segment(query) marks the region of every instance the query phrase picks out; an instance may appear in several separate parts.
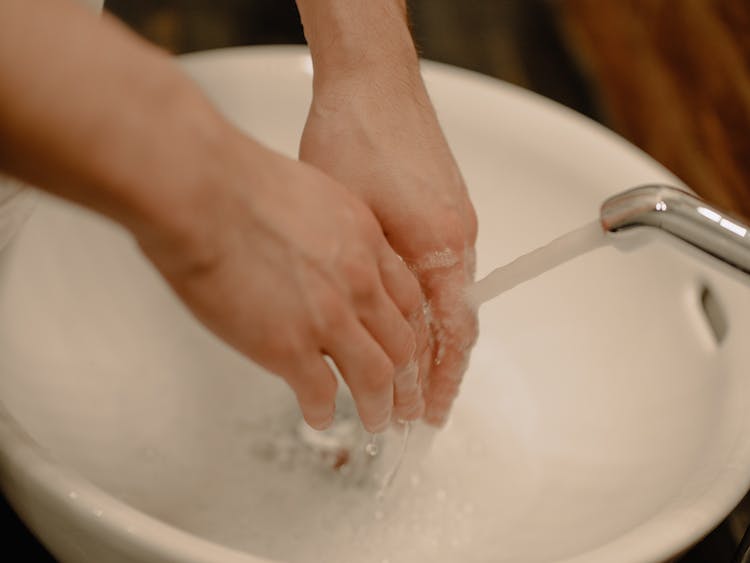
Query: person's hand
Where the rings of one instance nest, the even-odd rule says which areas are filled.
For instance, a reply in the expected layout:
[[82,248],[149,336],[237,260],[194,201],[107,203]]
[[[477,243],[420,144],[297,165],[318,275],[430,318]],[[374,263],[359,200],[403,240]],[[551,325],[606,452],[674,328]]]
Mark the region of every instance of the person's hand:
[[416,65],[392,66],[386,71],[348,72],[340,76],[327,69],[316,77],[314,96],[300,145],[300,158],[317,166],[357,193],[375,213],[390,244],[417,275],[426,299],[430,335],[418,335],[418,354],[425,401],[425,420],[439,426],[445,422],[466,368],[470,351],[477,334],[476,314],[464,301],[464,287],[474,279],[474,246],[477,230],[475,214],[462,178],[446,142]]
[[373,214],[354,194],[312,166],[283,157],[243,137],[237,144],[223,144],[224,176],[233,180],[216,186],[202,204],[189,244],[167,244],[153,235],[139,240],[143,249],[195,315],[224,340],[271,371],[283,377],[295,392],[306,421],[314,428],[323,429],[333,420],[337,382],[323,355],[331,356],[350,388],[364,426],[372,432],[382,431],[388,424],[394,404],[394,383],[397,399],[402,390],[416,387],[416,370],[407,370],[415,352],[415,336],[407,318],[421,307],[419,284],[406,266],[390,248]]
[[[386,242],[380,225],[365,204],[343,186],[312,166],[282,157],[232,128],[166,53],[149,45],[107,14],[100,18],[73,0],[0,1],[0,22],[5,22],[0,39],[0,171],[106,215],[131,231],[143,250],[199,319],[236,349],[287,380],[296,393],[306,420],[317,429],[326,426],[333,416],[336,381],[324,357],[331,356],[351,389],[365,427],[374,432],[385,428],[393,411],[411,410],[418,397],[414,331],[409,322],[421,306],[419,283]],[[56,68],[49,67],[50,52],[55,53]],[[347,10],[354,6],[347,0],[340,5]]]

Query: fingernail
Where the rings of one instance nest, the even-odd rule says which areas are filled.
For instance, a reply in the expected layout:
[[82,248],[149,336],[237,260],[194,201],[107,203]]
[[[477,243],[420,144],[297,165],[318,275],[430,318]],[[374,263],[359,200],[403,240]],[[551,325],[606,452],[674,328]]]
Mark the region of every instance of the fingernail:
[[420,398],[416,400],[411,404],[400,409],[399,410],[399,421],[412,421],[417,420],[423,416],[425,407],[424,401]]
[[378,423],[373,425],[369,429],[370,432],[375,433],[381,433],[385,431],[389,427],[391,420],[392,413],[392,409],[389,408],[386,413],[385,417]]
[[305,421],[309,426],[315,430],[322,431],[328,429],[332,425],[335,416],[335,412],[332,412],[327,418],[320,421],[314,421],[316,422],[309,421],[306,417]]

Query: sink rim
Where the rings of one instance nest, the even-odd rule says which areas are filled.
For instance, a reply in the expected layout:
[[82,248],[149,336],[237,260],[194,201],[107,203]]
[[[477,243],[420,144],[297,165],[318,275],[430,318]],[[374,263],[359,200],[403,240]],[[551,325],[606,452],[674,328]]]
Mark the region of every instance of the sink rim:
[[[182,530],[148,514],[118,499],[79,474],[74,470],[54,460],[41,445],[28,435],[0,400],[0,468],[13,478],[0,480],[0,487],[12,506],[25,521],[28,517],[18,498],[33,486],[33,495],[67,513],[72,521],[91,525],[119,544],[132,544],[134,537],[146,552],[156,556],[165,555],[187,563],[211,561],[226,561],[230,563],[267,563],[268,560],[219,544]],[[20,493],[13,489],[20,486]],[[32,530],[37,533],[32,524]]]
[[[235,550],[181,530],[130,506],[50,458],[41,446],[28,436],[0,402],[0,453],[3,468],[12,474],[12,482],[24,481],[37,492],[71,513],[72,518],[85,522],[96,522],[96,526],[119,541],[133,543],[133,536],[146,549],[156,554],[166,552],[187,562],[218,560],[245,563],[268,561],[248,553]],[[733,452],[733,461],[710,491],[700,496],[701,503],[692,505],[680,524],[661,522],[662,514],[641,523],[625,534],[594,549],[566,559],[559,563],[587,563],[601,560],[621,549],[632,550],[636,557],[659,557],[664,560],[686,549],[691,542],[697,541],[728,514],[742,496],[737,494],[740,482],[746,489],[750,483],[750,443]],[[603,142],[616,143],[620,151],[641,152],[611,132],[579,115],[556,104],[519,88],[501,83],[494,79],[438,63],[426,62],[423,67],[429,76],[456,78],[483,89],[504,90],[506,94],[547,113],[564,114],[566,119],[576,122],[578,128],[584,121],[586,129],[596,129]],[[288,60],[307,57],[307,50],[302,47],[267,47],[263,46],[223,49],[189,55],[184,60],[207,60],[233,52],[242,57],[275,56]],[[657,529],[649,534],[660,541],[661,548],[650,547],[642,537],[644,527]],[[672,177],[649,159],[647,165],[653,167],[655,178]],[[15,493],[9,490],[5,482],[0,482],[13,504]],[[74,503],[67,495],[73,490],[79,495]],[[93,512],[98,509],[104,510],[105,517],[97,518]]]

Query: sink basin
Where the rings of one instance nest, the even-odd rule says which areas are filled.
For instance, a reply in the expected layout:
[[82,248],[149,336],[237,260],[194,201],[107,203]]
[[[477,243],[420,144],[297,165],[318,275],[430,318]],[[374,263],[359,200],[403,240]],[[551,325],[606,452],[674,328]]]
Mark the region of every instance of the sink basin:
[[[425,456],[402,469],[386,500],[301,456],[293,435],[299,421],[291,391],[215,339],[193,320],[119,227],[80,208],[40,194],[34,212],[0,257],[0,483],[14,508],[62,562],[384,562],[447,561],[513,563],[640,563],[665,561],[680,553],[714,527],[744,495],[750,482],[750,397],[747,344],[750,333],[750,287],[657,236],[628,252],[605,246],[496,298],[480,310],[481,335],[450,425],[435,435]],[[558,105],[496,80],[442,65],[424,63],[426,82],[479,214],[478,275],[595,218],[603,199],[633,185],[658,182],[681,185],[671,174],[613,133]],[[280,151],[294,156],[310,97],[311,65],[306,50],[295,47],[225,49],[183,57],[180,62],[232,121]],[[419,445],[424,429],[417,428],[412,446]]]

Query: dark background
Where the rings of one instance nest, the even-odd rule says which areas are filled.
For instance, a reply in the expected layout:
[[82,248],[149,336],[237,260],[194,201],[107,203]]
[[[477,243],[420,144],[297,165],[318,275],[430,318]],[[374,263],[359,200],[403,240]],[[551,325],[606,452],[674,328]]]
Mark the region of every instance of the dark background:
[[[742,0],[410,0],[409,5],[415,39],[423,57],[475,70],[526,87],[571,107],[615,129],[664,164],[707,200],[750,218],[750,2]],[[175,54],[236,45],[305,43],[294,1],[290,0],[107,0],[106,7],[140,34]],[[678,563],[730,563],[750,518],[747,499],[724,523],[680,559]],[[0,519],[7,553],[19,553],[7,561],[53,562],[4,502],[0,501]]]

